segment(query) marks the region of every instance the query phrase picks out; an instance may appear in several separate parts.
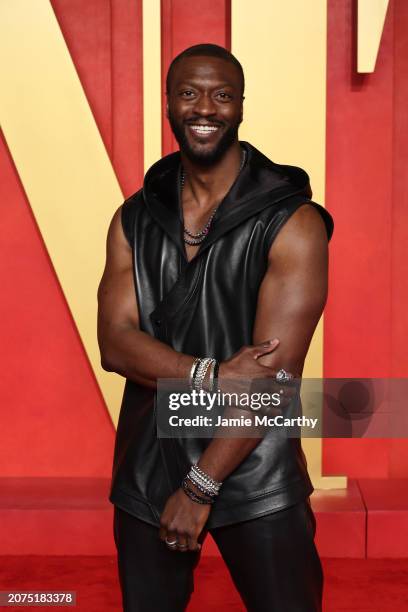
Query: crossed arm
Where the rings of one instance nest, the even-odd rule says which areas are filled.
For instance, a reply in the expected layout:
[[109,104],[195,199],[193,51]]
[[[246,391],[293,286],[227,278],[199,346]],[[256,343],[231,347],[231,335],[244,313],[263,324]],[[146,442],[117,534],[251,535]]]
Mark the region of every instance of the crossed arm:
[[[327,294],[327,274],[328,260],[327,233],[321,216],[312,205],[304,204],[292,215],[279,232],[270,249],[267,270],[259,291],[252,344],[257,345],[268,339],[279,338],[279,344],[275,350],[259,350],[254,361],[254,349],[244,349],[220,366],[220,379],[238,376],[248,377],[248,372],[257,368],[269,373],[281,368],[300,376],[311,339],[324,307]],[[140,330],[132,267],[132,252],[123,233],[119,207],[114,216],[108,231],[106,265],[98,290],[98,335],[102,367],[154,389],[158,378],[187,378],[194,358],[175,351],[170,347]],[[187,551],[201,547],[196,543],[208,517],[210,507],[195,504],[180,489],[169,498],[162,516],[161,537],[178,535],[177,540],[188,545]],[[260,441],[256,438],[214,438],[201,457],[198,465],[215,479],[222,481],[238,466]]]
[[[276,238],[269,252],[268,268],[259,291],[255,324],[253,336],[253,344],[257,344],[268,338],[279,338],[279,344],[276,350],[259,358],[259,363],[270,368],[275,372],[281,368],[296,375],[302,374],[305,359],[314,331],[322,313],[327,297],[328,263],[328,246],[327,235],[323,220],[312,205],[304,205],[289,219]],[[260,442],[261,438],[214,438],[200,459],[199,466],[217,480],[221,481],[231,473],[252,450]],[[228,375],[228,363],[220,368],[220,375]]]

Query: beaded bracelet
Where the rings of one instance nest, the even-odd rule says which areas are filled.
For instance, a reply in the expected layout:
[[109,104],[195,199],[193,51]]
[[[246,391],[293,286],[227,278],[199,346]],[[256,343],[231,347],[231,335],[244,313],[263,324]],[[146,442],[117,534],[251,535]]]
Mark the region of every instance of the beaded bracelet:
[[198,489],[204,494],[212,498],[216,496],[217,494],[214,490],[210,490],[200,482],[198,480],[197,481],[193,475],[188,474],[185,478],[189,481]]
[[199,495],[189,487],[186,479],[184,479],[182,483],[182,488],[186,495],[195,502],[201,504],[213,504],[215,500],[214,500],[210,498],[208,499]]
[[196,357],[193,362],[190,373],[189,382],[190,389],[193,390],[194,386],[194,383],[197,371],[198,366],[200,362],[200,358]]
[[205,481],[199,476],[191,469],[187,476],[193,483],[205,493],[210,496],[218,496],[218,490],[212,485]]
[[215,359],[207,357],[202,358],[195,358],[190,371],[189,384],[191,390],[202,391],[204,380],[209,369],[210,372],[209,391],[213,391],[215,387],[218,376],[219,364]]
[[223,483],[217,481],[210,476],[200,468],[199,468],[197,464],[193,464],[191,467],[191,471],[197,475],[200,478],[207,484],[212,487],[218,492],[221,487]]
[[197,391],[201,391],[206,374],[208,369],[214,360],[211,358],[201,358],[196,370],[195,375],[193,379],[194,383],[194,387]]

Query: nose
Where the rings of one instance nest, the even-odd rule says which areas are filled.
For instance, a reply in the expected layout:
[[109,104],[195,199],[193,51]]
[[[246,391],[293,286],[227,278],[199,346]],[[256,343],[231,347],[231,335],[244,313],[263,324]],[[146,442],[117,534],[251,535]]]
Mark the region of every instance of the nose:
[[213,100],[211,95],[207,93],[202,93],[197,99],[194,109],[196,113],[202,116],[210,116],[216,113],[216,107]]

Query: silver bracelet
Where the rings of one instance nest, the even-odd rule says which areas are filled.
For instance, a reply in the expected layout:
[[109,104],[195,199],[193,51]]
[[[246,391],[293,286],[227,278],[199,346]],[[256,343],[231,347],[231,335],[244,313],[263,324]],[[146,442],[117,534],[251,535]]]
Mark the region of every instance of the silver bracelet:
[[201,391],[206,374],[209,367],[213,360],[212,358],[200,358],[199,363],[196,368],[195,373],[193,377],[193,386],[196,391]]
[[194,386],[197,391],[199,391],[202,389],[202,385],[208,368],[211,362],[209,358],[200,358],[199,363],[197,367],[194,379]]
[[195,464],[192,464],[190,472],[195,475],[201,480],[208,486],[212,488],[218,493],[223,483],[217,481],[210,476]]
[[196,357],[194,360],[190,371],[189,382],[190,389],[198,391],[202,390],[204,381],[208,370],[209,370],[209,381],[208,390],[213,392],[217,382],[219,363],[215,359],[207,357],[201,358]]
[[[210,366],[209,389],[207,389],[211,392],[215,391],[215,386],[218,373],[219,364],[218,363],[214,358]],[[217,371],[217,376],[216,374]]]
[[189,382],[190,389],[193,390],[194,380],[195,375],[197,366],[199,364],[200,360],[200,358],[196,357],[193,362],[190,373]]
[[206,483],[196,477],[191,471],[188,474],[185,479],[186,480],[194,484],[198,489],[200,491],[208,497],[215,499],[218,495],[220,493]]
[[204,492],[209,495],[214,496],[218,495],[219,490],[218,490],[212,485],[205,481],[200,477],[191,469],[187,476],[187,478],[193,482],[198,488]]
[[198,490],[207,496],[211,497],[212,498],[218,495],[218,493],[217,493],[203,485],[200,481],[199,483],[190,473],[186,476],[186,480],[190,481]]

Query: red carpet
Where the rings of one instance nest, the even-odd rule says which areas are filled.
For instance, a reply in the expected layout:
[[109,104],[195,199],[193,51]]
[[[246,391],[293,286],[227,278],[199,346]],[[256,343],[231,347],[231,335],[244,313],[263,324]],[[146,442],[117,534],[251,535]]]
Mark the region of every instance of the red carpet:
[[[79,557],[0,556],[0,590],[69,590],[77,592],[77,605],[75,609],[81,612],[121,612],[120,595],[116,569],[116,559],[112,557],[83,556]],[[325,581],[324,612],[408,612],[408,559],[323,559],[326,583]],[[244,612],[244,608],[235,592],[225,567],[220,559],[203,557],[196,575],[195,592],[188,612],[213,612],[223,610]],[[8,607],[7,610],[35,610],[39,608],[25,607]]]

